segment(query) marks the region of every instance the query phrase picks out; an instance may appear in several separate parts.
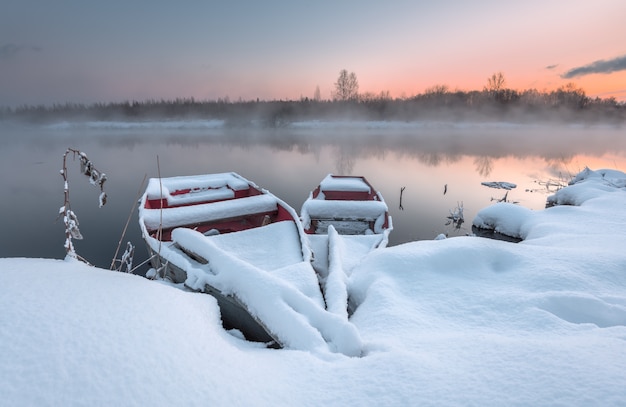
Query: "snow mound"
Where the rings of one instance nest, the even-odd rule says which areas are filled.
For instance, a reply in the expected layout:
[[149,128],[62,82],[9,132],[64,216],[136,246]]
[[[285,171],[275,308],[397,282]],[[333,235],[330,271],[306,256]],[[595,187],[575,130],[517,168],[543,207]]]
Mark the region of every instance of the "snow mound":
[[[532,211],[521,206],[509,203],[497,203],[479,211],[473,221],[473,225],[479,228],[492,230],[505,235],[526,240],[532,227],[536,237],[537,232],[544,234],[555,228],[570,228],[562,218],[569,218],[572,224],[584,225],[590,218],[580,216],[576,219],[575,214],[587,215],[587,211],[581,208],[576,210],[562,206],[584,206],[589,200],[595,200],[597,206],[602,201],[613,200],[611,194],[619,194],[621,199],[626,192],[626,173],[614,170],[603,170],[593,171],[587,168],[573,178],[568,187],[562,189],[547,198],[548,209],[544,211]],[[606,201],[604,205],[612,206],[611,202]]]
[[494,230],[494,231],[508,236],[525,239],[527,231],[523,230],[523,226],[528,222],[532,214],[532,210],[514,204],[501,202],[480,210],[477,214],[473,221],[473,225],[479,228]]
[[586,168],[575,176],[569,184],[569,187],[560,190],[548,198],[548,205],[568,205],[579,206],[588,200],[596,197],[600,191],[609,192],[614,192],[618,191],[623,192],[626,187],[626,176],[621,171],[603,169],[595,171]]

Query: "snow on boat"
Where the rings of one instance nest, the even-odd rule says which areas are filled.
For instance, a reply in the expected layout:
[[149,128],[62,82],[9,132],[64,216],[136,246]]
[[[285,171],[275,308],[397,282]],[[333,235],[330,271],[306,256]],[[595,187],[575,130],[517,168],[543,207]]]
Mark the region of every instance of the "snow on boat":
[[[222,173],[205,175],[150,179],[140,203],[139,223],[152,258],[151,262],[158,275],[196,291],[208,293],[217,299],[224,327],[237,329],[249,340],[265,342],[277,347],[307,348],[325,346],[331,350],[353,355],[360,353],[360,340],[355,329],[326,311],[317,276],[311,264],[311,252],[296,213],[290,206],[272,194],[235,173]],[[341,335],[342,339],[337,339],[333,335]]]
[[301,212],[306,234],[327,234],[328,228],[331,224],[340,235],[369,235],[376,234],[387,238],[389,232],[392,228],[387,206],[381,194],[376,191],[363,176],[343,176],[328,174],[317,188],[313,190],[303,205]]
[[388,243],[388,236],[393,227],[387,206],[381,194],[375,190],[363,176],[343,176],[328,174],[317,188],[311,192],[301,209],[301,219],[314,254],[314,267],[320,276],[328,310],[346,318],[348,313],[347,305],[348,297],[345,281],[355,266],[372,250],[385,247]]

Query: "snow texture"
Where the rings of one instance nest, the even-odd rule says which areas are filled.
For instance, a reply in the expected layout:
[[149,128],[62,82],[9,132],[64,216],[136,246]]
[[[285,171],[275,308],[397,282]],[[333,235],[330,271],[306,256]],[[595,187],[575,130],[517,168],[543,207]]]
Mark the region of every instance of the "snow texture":
[[361,219],[378,221],[376,233],[382,233],[382,226],[384,223],[387,206],[384,202],[378,201],[348,201],[311,199],[306,201],[301,212],[301,216],[304,222],[305,228],[309,225],[311,219]]
[[[146,189],[147,199],[158,199],[162,197],[172,201],[178,199],[170,194],[178,190],[191,188],[196,194],[192,193],[191,196],[195,196],[199,199],[186,201],[180,203],[188,203],[197,202],[205,200],[205,195],[216,195],[216,199],[219,199],[223,193],[229,194],[225,191],[227,186],[232,190],[242,190],[247,189],[249,185],[248,181],[237,174],[233,173],[220,173],[216,174],[212,174],[189,176],[185,176],[162,178],[151,178]],[[230,196],[225,196],[223,199]],[[230,197],[233,196],[231,192]]]
[[524,239],[526,238],[527,230],[521,230],[526,225],[533,214],[530,209],[510,203],[499,202],[478,212],[473,222],[474,226],[484,229],[490,229],[508,236]]
[[361,178],[344,176],[342,177],[334,177],[329,174],[320,182],[320,189],[323,191],[340,191],[363,192],[370,192],[371,188]]
[[[314,353],[341,352],[349,356],[359,356],[362,351],[361,340],[355,327],[350,323],[325,310],[323,301],[313,269],[309,263],[302,261],[301,254],[299,263],[286,265],[282,268],[269,273],[242,259],[234,249],[222,250],[214,241],[213,237],[209,238],[192,229],[175,229],[175,239],[201,256],[211,259],[211,272],[205,270],[208,266],[198,266],[189,270],[186,284],[192,288],[201,289],[208,283],[226,294],[234,295],[245,304],[251,314],[261,320],[280,341],[285,346],[292,349],[308,350]],[[270,227],[266,226],[258,230]]]
[[[388,208],[381,195],[377,195],[378,200],[325,200],[324,191],[333,191],[364,192],[371,193],[371,188],[361,177],[335,176],[329,174],[320,183],[320,192],[314,199],[312,192],[302,206],[300,217],[303,223],[305,229],[309,229],[312,220],[321,220],[322,222],[334,219],[375,221],[373,233],[383,233],[383,226],[385,222]],[[355,225],[357,229],[360,227]]]
[[142,218],[148,230],[155,230],[159,228],[159,223],[165,229],[177,226],[193,224],[200,221],[209,221],[227,218],[234,213],[241,215],[249,215],[259,213],[275,211],[277,208],[277,200],[271,195],[264,194],[224,201],[163,209],[151,209],[141,208],[141,214]]

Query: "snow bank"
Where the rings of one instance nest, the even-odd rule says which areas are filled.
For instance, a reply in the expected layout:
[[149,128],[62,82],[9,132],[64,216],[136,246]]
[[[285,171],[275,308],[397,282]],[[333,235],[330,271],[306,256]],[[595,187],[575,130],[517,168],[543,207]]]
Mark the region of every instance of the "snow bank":
[[474,226],[484,229],[489,229],[508,236],[525,239],[527,234],[527,230],[523,230],[524,225],[526,225],[532,214],[531,210],[515,204],[501,202],[480,210],[477,214],[473,221]]
[[579,206],[589,199],[596,197],[600,191],[605,192],[612,192],[623,191],[622,189],[626,187],[626,180],[619,171],[603,169],[604,170],[593,171],[586,167],[582,172],[577,175],[573,180],[569,182],[570,187],[559,190],[552,196],[548,198],[548,205],[570,205]]
[[[585,210],[576,210],[563,206],[582,206],[588,201],[593,199],[602,200],[600,199],[611,200],[614,193],[620,196],[615,199],[620,199],[626,190],[626,178],[622,172],[613,170],[606,170],[592,171],[587,168],[570,181],[569,186],[558,191],[553,195],[547,198],[548,205],[553,206],[544,211],[532,211],[521,206],[509,203],[497,203],[479,211],[473,221],[473,225],[480,228],[493,230],[499,233],[518,238],[525,239],[529,237],[531,230],[536,234],[540,229],[542,234],[555,229],[580,229],[571,227],[575,224],[593,230],[594,225],[590,225],[588,218]],[[576,219],[574,214],[579,214],[580,218]]]
[[[189,293],[136,276],[93,268],[73,260],[15,259],[0,259],[0,276],[3,282],[0,297],[1,316],[0,331],[0,393],[6,406],[135,405],[194,405],[204,388],[216,386],[218,382],[209,369],[201,369],[197,363],[200,358],[212,365],[227,365],[226,351],[238,349],[237,341],[222,330],[215,329],[219,324],[219,313],[213,297]],[[213,393],[208,400],[225,401],[228,397]],[[235,386],[224,383],[223,391],[234,391]]]

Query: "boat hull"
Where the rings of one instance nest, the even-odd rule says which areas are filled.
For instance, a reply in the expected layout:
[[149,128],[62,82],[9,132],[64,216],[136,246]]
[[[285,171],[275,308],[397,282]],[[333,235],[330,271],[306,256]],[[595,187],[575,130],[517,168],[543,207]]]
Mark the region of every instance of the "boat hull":
[[306,234],[327,235],[330,225],[341,235],[361,235],[378,234],[384,236],[382,246],[385,246],[387,241],[386,237],[392,229],[391,217],[388,212],[388,208],[381,194],[374,189],[364,177],[356,176],[338,176],[330,174],[310,194],[301,209],[301,217]]
[[[323,291],[327,305],[337,304],[336,308],[345,309],[346,303],[350,301],[346,290],[338,299],[332,296],[341,290],[328,290],[327,280],[344,281],[350,276],[352,271],[370,251],[387,246],[389,234],[393,228],[387,205],[381,196],[363,176],[340,176],[329,174],[322,181],[310,194],[303,204],[300,214],[304,229],[308,236],[314,256],[313,266],[321,278]],[[343,254],[349,252],[349,257]]]
[[[281,341],[263,321],[251,309],[259,309],[240,300],[245,297],[250,302],[250,293],[239,292],[230,285],[228,294],[206,281],[217,282],[221,276],[230,276],[236,280],[241,271],[236,264],[216,269],[219,258],[234,256],[256,271],[258,279],[267,272],[268,279],[275,269],[304,270],[299,265],[308,265],[310,273],[303,284],[299,289],[308,296],[319,297],[318,301],[323,307],[323,300],[315,273],[311,265],[311,254],[302,227],[294,210],[278,198],[235,173],[225,173],[200,176],[152,179],[141,200],[139,221],[156,276],[186,289],[211,295],[217,300],[224,329],[237,329],[247,340],[265,343],[269,347],[283,347]],[[209,247],[210,254],[202,254]],[[192,248],[199,245],[199,250]]]
[[280,342],[271,334],[269,329],[259,320],[251,315],[247,308],[236,296],[223,294],[219,289],[209,284],[205,284],[201,290],[194,289],[186,285],[187,273],[183,268],[172,262],[166,260],[160,256],[148,245],[148,250],[150,255],[152,267],[156,270],[160,278],[170,281],[175,284],[183,284],[189,290],[210,295],[216,299],[220,310],[221,318],[223,327],[227,330],[234,329],[239,330],[248,341],[261,342],[265,343],[268,347],[277,348],[281,347]]

